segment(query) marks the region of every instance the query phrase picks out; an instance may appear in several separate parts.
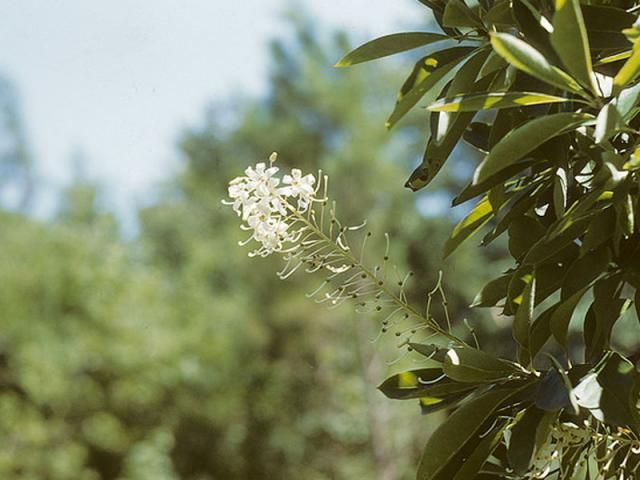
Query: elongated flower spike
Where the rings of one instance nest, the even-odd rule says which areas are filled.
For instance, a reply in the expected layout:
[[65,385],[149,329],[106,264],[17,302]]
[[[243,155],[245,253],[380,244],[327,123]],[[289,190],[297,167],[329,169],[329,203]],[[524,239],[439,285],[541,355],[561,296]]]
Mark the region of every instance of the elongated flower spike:
[[[229,200],[221,201],[231,207],[242,220],[241,228],[251,235],[239,244],[246,245],[254,241],[259,245],[248,255],[265,257],[274,253],[281,254],[286,264],[277,275],[283,280],[300,270],[310,273],[323,272],[326,276],[319,286],[307,295],[318,303],[325,303],[334,308],[349,300],[355,301],[357,312],[381,314],[381,335],[391,330],[401,339],[400,347],[407,347],[416,334],[423,332],[444,336],[453,345],[467,345],[464,341],[453,335],[446,308],[446,301],[440,279],[436,288],[428,294],[427,309],[424,315],[408,304],[405,290],[413,272],[401,275],[396,268],[389,269],[389,235],[385,234],[385,251],[380,264],[368,265],[365,260],[366,245],[373,232],[363,230],[367,222],[352,226],[341,223],[336,214],[336,203],[328,199],[328,177],[320,171],[316,176],[294,169],[280,177],[276,166],[277,154],[273,152],[267,164],[262,162],[246,169],[244,175],[231,180],[228,189]],[[440,294],[447,324],[442,327],[430,314],[431,300],[435,293]],[[359,235],[362,239],[357,243],[352,235]]]

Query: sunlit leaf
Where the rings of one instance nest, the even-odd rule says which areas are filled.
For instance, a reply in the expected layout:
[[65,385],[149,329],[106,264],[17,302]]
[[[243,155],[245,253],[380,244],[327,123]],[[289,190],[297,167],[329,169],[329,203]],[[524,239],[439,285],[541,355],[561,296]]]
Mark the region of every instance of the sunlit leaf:
[[486,223],[494,214],[493,207],[486,196],[479,202],[465,218],[456,225],[450,237],[445,244],[444,251],[444,257],[450,255],[461,243],[472,235]]
[[512,35],[504,33],[491,33],[491,42],[495,51],[505,59],[508,63],[530,75],[558,88],[565,89],[580,93],[583,89],[578,82],[566,73],[549,63],[545,56],[524,41],[519,39]]
[[447,35],[425,32],[407,32],[384,36],[368,42],[350,52],[335,64],[336,67],[345,67],[392,55],[398,53],[410,50],[436,42],[448,39]]
[[429,55],[421,59],[416,65],[410,76],[405,82],[398,96],[395,108],[386,123],[386,128],[391,128],[414,106],[426,95],[425,103],[430,104],[438,94],[439,90],[437,86],[446,84],[456,74],[456,68],[465,56],[476,50],[472,47],[452,47]]
[[564,98],[540,93],[530,92],[505,92],[501,93],[491,93],[464,95],[459,95],[455,97],[441,99],[428,106],[428,110],[444,112],[467,112],[491,109],[501,109],[553,103],[565,102],[571,100]]
[[593,119],[591,114],[568,112],[554,114],[537,118],[510,132],[500,141],[493,148],[474,173],[473,184],[480,184],[521,160],[527,154],[550,139],[573,130]]
[[585,86],[593,92],[595,88],[592,79],[592,67],[590,47],[579,1],[575,0],[555,0],[556,11],[553,20],[553,31],[550,37],[551,43],[568,71]]

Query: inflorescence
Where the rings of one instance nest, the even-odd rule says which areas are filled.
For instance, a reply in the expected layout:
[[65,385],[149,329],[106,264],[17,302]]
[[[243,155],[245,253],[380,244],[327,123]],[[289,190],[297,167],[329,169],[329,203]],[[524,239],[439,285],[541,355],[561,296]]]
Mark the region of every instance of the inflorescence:
[[[407,302],[406,287],[414,272],[400,274],[397,268],[389,265],[389,236],[385,234],[385,252],[379,264],[368,265],[364,254],[372,233],[364,230],[366,222],[356,226],[343,225],[336,216],[336,204],[328,199],[328,177],[319,172],[317,177],[312,174],[303,175],[299,169],[294,169],[280,177],[276,166],[277,154],[272,153],[268,164],[260,163],[245,170],[245,175],[233,179],[229,184],[228,193],[230,200],[223,200],[224,204],[231,206],[244,223],[240,227],[251,235],[239,244],[246,245],[253,241],[259,245],[248,255],[265,257],[274,253],[282,254],[286,266],[277,275],[284,280],[300,269],[308,273],[322,272],[326,275],[320,286],[307,295],[317,302],[337,306],[349,300],[355,302],[357,311],[377,313],[382,317],[381,333],[392,331],[410,351],[409,343],[418,332],[443,336],[454,345],[467,345],[464,341],[453,334],[446,309],[446,299],[440,283],[428,295],[426,310],[423,314]],[[445,313],[446,325],[442,326],[430,315],[432,296],[440,294]],[[357,250],[351,245],[356,234],[360,237]]]

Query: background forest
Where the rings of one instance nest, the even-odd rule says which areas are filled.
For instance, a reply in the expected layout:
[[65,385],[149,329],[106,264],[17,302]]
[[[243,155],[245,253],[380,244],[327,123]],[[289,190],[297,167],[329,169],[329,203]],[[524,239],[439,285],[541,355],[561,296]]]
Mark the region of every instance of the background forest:
[[[390,135],[382,124],[393,100],[390,95],[402,81],[392,61],[346,72],[330,68],[352,45],[343,34],[326,35],[306,20],[292,21],[290,32],[271,44],[269,90],[263,98],[245,98],[232,108],[211,106],[201,122],[177,134],[181,168],[176,177],[167,179],[154,201],[137,212],[139,230],[124,236],[115,214],[104,208],[106,191],[82,174],[59,195],[55,216],[38,221],[29,213],[40,192],[24,130],[30,119],[21,118],[19,99],[8,78],[0,85],[0,221],[0,479],[306,479],[413,478],[418,457],[438,416],[420,417],[417,403],[390,402],[374,388],[387,376],[417,360],[407,357],[397,360],[396,338],[380,335],[379,327],[347,305],[330,311],[304,297],[319,280],[298,275],[287,281],[276,280],[277,258],[247,261],[237,219],[220,204],[229,180],[276,149],[284,166],[327,170],[342,219],[359,223],[365,216],[374,231],[391,233],[394,262],[417,272],[413,295],[418,298],[434,285],[442,265],[441,248],[456,220],[446,207],[477,161],[470,151],[460,150],[454,163],[427,192],[415,195],[401,186],[422,152],[425,115],[408,117],[401,129]],[[510,333],[501,319],[467,309],[476,292],[500,267],[504,255],[500,246],[479,250],[472,240],[447,261],[445,283],[453,319],[469,318],[489,349],[499,354]]]

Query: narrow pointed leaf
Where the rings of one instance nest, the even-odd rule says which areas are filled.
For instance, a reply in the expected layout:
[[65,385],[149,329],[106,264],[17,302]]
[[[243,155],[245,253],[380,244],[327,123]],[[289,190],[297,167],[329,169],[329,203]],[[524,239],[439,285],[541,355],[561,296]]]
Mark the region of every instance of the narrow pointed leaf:
[[586,292],[587,288],[584,288],[574,293],[561,303],[560,303],[551,316],[550,321],[550,329],[554,337],[559,344],[565,348],[567,348],[567,341],[569,325],[575,309],[578,304]]
[[519,346],[518,351],[518,358],[521,364],[527,365],[530,360],[530,348],[529,343],[530,329],[533,318],[533,312],[535,303],[536,291],[536,277],[534,275],[526,286],[522,294],[522,298],[513,321],[513,336]]
[[394,109],[386,123],[386,128],[391,128],[413,107],[426,95],[425,103],[429,104],[435,99],[440,90],[437,86],[446,84],[455,74],[463,58],[474,51],[474,47],[454,47],[436,52],[421,59],[416,65],[412,73],[405,82],[400,92]]
[[508,274],[502,276],[487,283],[479,293],[475,297],[471,307],[493,307],[502,299],[506,297],[507,289],[512,275]]
[[461,0],[448,0],[443,15],[443,24],[448,27],[459,27],[482,28],[484,27],[479,17]]
[[613,79],[614,92],[617,92],[632,82],[640,73],[640,48],[635,47],[629,59],[625,63]]
[[508,133],[503,139],[498,142],[475,171],[473,183],[480,184],[514,164],[540,145],[553,138],[573,130],[593,119],[590,114],[568,112],[554,114],[537,118]]
[[471,236],[493,217],[494,213],[493,208],[487,196],[481,200],[463,220],[456,225],[450,237],[445,244],[444,251],[444,258],[452,253],[463,241]]
[[407,32],[384,36],[368,42],[350,52],[335,64],[336,67],[345,67],[392,55],[398,53],[410,50],[439,41],[445,40],[449,38],[445,35],[427,32]]
[[575,0],[555,0],[556,12],[553,19],[554,30],[550,37],[551,43],[564,65],[574,78],[578,79],[583,85],[588,87],[591,91],[595,91],[592,79],[592,70],[591,53],[585,25],[579,1]]
[[[514,389],[496,389],[488,392],[473,400],[466,402],[438,427],[431,436],[425,447],[418,470],[417,480],[432,480],[439,478],[439,474],[444,470],[451,467],[451,462],[455,459],[456,455],[467,443],[472,438],[480,434],[481,427],[494,416],[494,412],[520,390]],[[464,464],[461,458],[459,469]]]
[[519,39],[512,35],[504,33],[491,33],[491,42],[494,50],[508,62],[516,68],[551,85],[576,92],[582,92],[583,90],[579,83],[569,75],[548,62],[545,56],[524,41]]
[[458,382],[479,383],[493,382],[510,376],[520,371],[511,363],[500,359],[488,353],[471,348],[451,348],[447,353],[443,366],[443,371],[447,377]]
[[427,110],[443,112],[472,112],[481,110],[510,108],[571,101],[568,99],[556,96],[533,92],[502,92],[498,93],[489,93],[465,95],[459,95],[454,97],[441,99],[430,105]]

